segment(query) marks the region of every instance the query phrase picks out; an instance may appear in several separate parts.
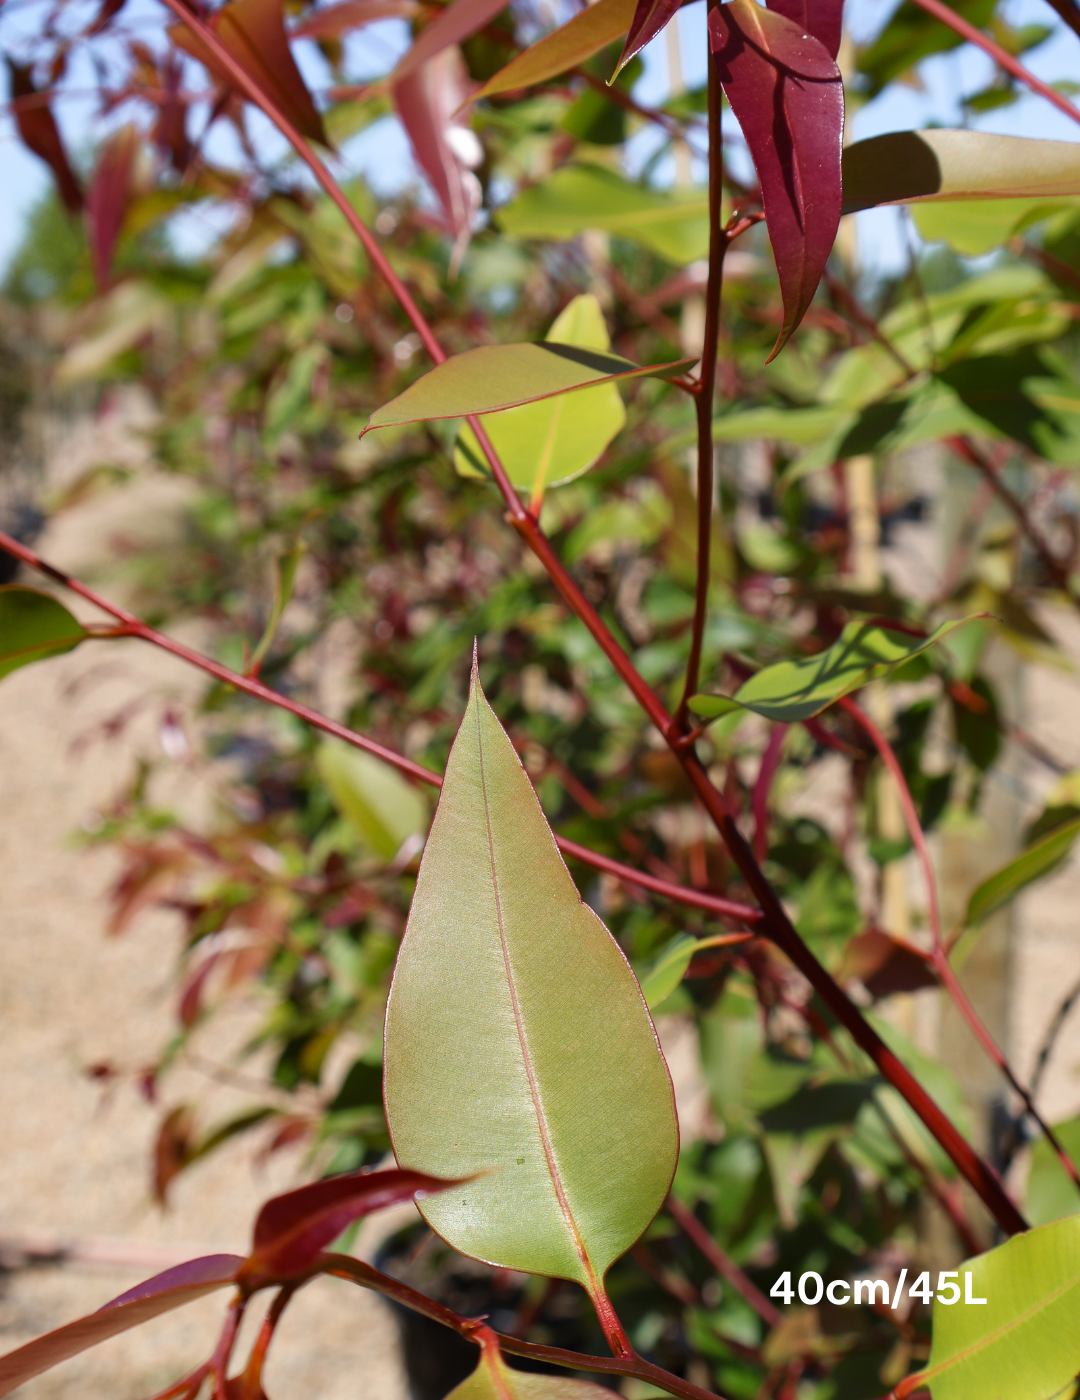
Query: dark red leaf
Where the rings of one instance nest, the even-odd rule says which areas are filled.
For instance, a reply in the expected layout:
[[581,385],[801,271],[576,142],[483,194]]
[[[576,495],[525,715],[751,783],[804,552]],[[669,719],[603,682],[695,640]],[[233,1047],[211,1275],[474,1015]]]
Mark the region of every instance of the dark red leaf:
[[788,18],[804,32],[818,39],[828,51],[832,59],[837,57],[841,40],[843,0],[768,0],[769,9]]
[[423,1194],[433,1194],[461,1184],[459,1180],[447,1180],[408,1170],[395,1169],[383,1171],[353,1173],[308,1185],[268,1201],[259,1213],[254,1229],[253,1251],[243,1270],[243,1281],[249,1289],[271,1281],[280,1282],[303,1275],[318,1256],[349,1224],[365,1215]]
[[823,44],[784,16],[761,7],[752,0],[732,0],[709,13],[710,42],[721,83],[744,134],[760,180],[766,221],[777,265],[784,308],[783,326],[769,359],[775,357],[799,323],[812,300],[835,239],[842,204],[841,165],[844,107],[841,74]]
[[394,102],[418,163],[431,184],[442,208],[445,226],[454,240],[454,262],[459,261],[467,246],[481,195],[479,183],[461,154],[462,141],[455,150],[451,133],[456,126],[464,140],[478,146],[477,139],[470,129],[454,121],[454,114],[469,97],[469,83],[460,49],[453,47],[442,51],[435,58],[393,85]]
[[680,8],[682,0],[637,0],[637,6],[615,71],[617,75],[628,62],[666,26]]
[[153,1187],[155,1199],[160,1203],[165,1202],[169,1185],[190,1161],[193,1149],[194,1116],[190,1106],[182,1105],[170,1111],[163,1120],[155,1143],[153,1157]]
[[[230,0],[210,21],[222,43],[229,53],[302,135],[324,145],[329,145],[322,121],[293,57],[284,25],[281,0]],[[196,57],[226,87],[231,86],[231,80],[195,34],[185,24],[170,26],[168,33],[177,46]]]
[[165,1271],[106,1304],[102,1309],[34,1340],[0,1359],[0,1397],[7,1395],[33,1377],[109,1338],[233,1282],[243,1261],[239,1256],[215,1255],[193,1260]]
[[9,58],[10,90],[16,126],[25,145],[36,155],[50,165],[62,200],[69,212],[78,213],[83,205],[82,191],[68,161],[60,134],[44,93],[40,95],[34,85],[31,67],[18,65]]
[[91,260],[98,291],[105,291],[110,284],[112,259],[134,191],[135,163],[138,155],[141,137],[137,127],[130,123],[112,135],[102,146],[86,192],[85,204]]
[[486,25],[507,6],[509,0],[454,0],[423,30],[402,58],[391,75],[391,79],[395,84],[416,72],[425,64],[450,47],[461,43]]
[[879,929],[870,929],[851,940],[845,950],[841,974],[841,981],[858,980],[875,999],[902,992],[910,992],[937,985],[937,980],[927,958],[918,950]]
[[412,18],[420,12],[419,0],[342,0],[342,2],[324,9],[315,9],[291,30],[292,37],[317,38],[335,38],[376,21],[389,17]]

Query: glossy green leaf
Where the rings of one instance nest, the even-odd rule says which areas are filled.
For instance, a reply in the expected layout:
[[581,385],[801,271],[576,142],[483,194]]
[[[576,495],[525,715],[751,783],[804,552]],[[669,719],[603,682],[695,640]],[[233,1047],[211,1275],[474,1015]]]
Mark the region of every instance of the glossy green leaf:
[[397,1161],[433,1175],[481,1177],[472,1184],[420,1204],[426,1221],[457,1250],[500,1266],[576,1280],[596,1296],[608,1266],[638,1238],[665,1199],[678,1155],[678,1133],[671,1082],[639,987],[618,945],[580,896],[563,863],[530,782],[508,738],[483,695],[474,664],[469,702],[449,759],[437,814],[428,840],[389,996],[385,1035],[385,1104]]
[[634,15],[636,0],[597,0],[559,28],[542,38],[518,55],[473,95],[473,100],[542,83],[587,60],[627,32]]
[[950,201],[987,198],[1080,195],[1080,143],[1040,140],[968,130],[935,129],[922,131],[894,132],[851,144],[843,154],[844,212],[850,212],[883,204],[930,200]]
[[[1030,1167],[1025,1194],[1025,1213],[1032,1225],[1042,1225],[1080,1212],[1080,1193],[1062,1165],[1051,1143],[1041,1135],[1032,1146]],[[1068,1155],[1074,1160],[1080,1155],[1080,1117],[1053,1125],[1054,1132]]]
[[829,649],[802,660],[780,662],[758,672],[741,686],[733,697],[697,695],[690,699],[690,708],[701,717],[711,720],[738,708],[748,709],[771,720],[789,723],[811,718],[836,700],[914,657],[971,619],[946,622],[926,637],[917,637],[868,622],[848,622],[838,640]]
[[[625,410],[616,385],[609,383],[483,416],[482,422],[513,485],[531,491],[534,500],[542,496],[545,486],[555,486],[573,479],[591,467],[625,423]],[[610,351],[610,339],[598,299],[590,293],[573,298],[551,326],[547,340],[601,352]],[[458,435],[454,455],[455,467],[462,476],[488,476],[487,464],[473,430],[466,423]]]
[[1080,831],[1080,817],[1065,823],[1028,847],[1017,857],[980,884],[970,897],[965,918],[966,925],[971,926],[983,922],[1012,899],[1029,884],[1055,868],[1067,857]]
[[548,341],[539,343],[483,346],[452,357],[420,377],[413,385],[374,413],[363,431],[431,420],[478,415],[535,402],[594,385],[647,376],[670,377],[688,368],[694,361],[686,360],[642,367],[616,355]]
[[[931,1354],[924,1374],[934,1400],[970,1400],[977,1396],[1006,1398],[1010,1400],[1052,1400],[1080,1373],[1080,1330],[1076,1323],[1080,1301],[1080,1217],[1073,1217],[1024,1232],[960,1267],[960,1301],[949,1304],[935,1298]],[[966,1274],[970,1272],[971,1298],[986,1299],[985,1305],[965,1303]]]
[[39,591],[15,585],[0,586],[0,678],[32,662],[61,654],[72,649],[88,635],[69,611],[52,596]]
[[509,1367],[493,1347],[485,1347],[475,1371],[449,1393],[445,1400],[610,1400],[611,1392],[605,1387],[575,1379],[568,1375],[548,1375],[522,1371]]
[[417,849],[428,822],[428,809],[423,795],[393,768],[367,753],[337,741],[321,743],[316,756],[316,767],[338,810],[354,829],[363,844],[385,861],[393,860],[410,838],[416,838]]
[[708,202],[705,190],[661,191],[636,184],[611,171],[592,165],[567,165],[525,191],[497,213],[503,231],[517,236],[569,240],[590,229],[605,231],[642,244],[679,266],[708,256]]

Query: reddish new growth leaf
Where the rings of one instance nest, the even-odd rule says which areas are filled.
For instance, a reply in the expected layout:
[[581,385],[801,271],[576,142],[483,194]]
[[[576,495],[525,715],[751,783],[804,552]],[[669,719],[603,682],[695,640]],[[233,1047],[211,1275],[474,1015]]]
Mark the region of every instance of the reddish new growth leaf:
[[44,93],[39,93],[34,84],[31,66],[19,66],[9,58],[10,92],[16,125],[25,145],[51,167],[62,200],[69,212],[78,214],[83,204],[82,191],[69,163],[58,128]]
[[683,0],[637,0],[637,6],[613,77],[617,75],[634,56],[658,34],[676,14]]
[[[322,121],[293,57],[284,25],[281,0],[232,0],[211,17],[209,21],[226,50],[306,139],[329,145]],[[168,33],[177,45],[198,59],[227,88],[232,82],[198,37],[184,23],[170,26]]]
[[134,191],[135,166],[140,144],[139,129],[130,123],[119,130],[105,142],[100,151],[86,194],[86,212],[89,245],[94,275],[99,291],[106,290],[110,282],[113,256]]
[[35,1376],[99,1343],[233,1282],[243,1261],[233,1255],[213,1255],[193,1260],[157,1275],[108,1303],[98,1311],[53,1331],[0,1358],[0,1397],[5,1396]]
[[292,36],[318,39],[335,38],[384,18],[414,18],[421,10],[418,0],[343,0],[338,4],[312,11],[292,29]]
[[843,84],[838,68],[822,42],[782,15],[763,8],[751,0],[732,0],[712,11],[709,18],[710,42],[720,81],[743,131],[760,180],[765,216],[777,265],[784,308],[783,326],[769,358],[774,358],[800,322],[812,300],[835,239],[842,204],[841,163],[844,110]]
[[391,76],[393,82],[398,83],[452,46],[459,45],[481,29],[507,7],[508,0],[452,0],[419,35],[400,61]]
[[804,32],[819,40],[834,60],[837,56],[841,40],[843,0],[768,0],[769,9],[789,19]]
[[241,1271],[240,1280],[249,1292],[268,1283],[281,1283],[303,1276],[321,1253],[349,1224],[368,1214],[419,1196],[444,1191],[462,1183],[407,1170],[394,1169],[385,1171],[353,1173],[308,1185],[268,1201],[259,1212],[254,1229],[252,1253]]
[[187,135],[187,103],[181,98],[182,65],[171,53],[161,66],[160,75],[161,96],[158,102],[158,116],[152,133],[154,144],[180,175],[185,174],[193,154],[193,147]]
[[456,266],[465,252],[481,197],[480,185],[471,168],[482,160],[482,147],[470,128],[454,120],[454,115],[470,96],[470,85],[462,56],[458,47],[449,47],[393,85],[393,99],[417,161],[432,186],[442,210],[443,221],[454,242],[452,266]]

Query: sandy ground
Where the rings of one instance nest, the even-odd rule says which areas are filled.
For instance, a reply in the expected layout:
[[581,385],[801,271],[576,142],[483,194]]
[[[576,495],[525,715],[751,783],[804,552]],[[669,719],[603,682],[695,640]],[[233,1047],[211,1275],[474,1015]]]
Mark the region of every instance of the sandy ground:
[[[128,780],[135,755],[156,750],[163,706],[192,694],[200,682],[179,663],[134,642],[96,644],[12,675],[0,687],[0,1028],[0,1236],[73,1241],[119,1261],[107,1266],[79,1262],[0,1274],[0,1352],[95,1308],[135,1283],[190,1254],[244,1250],[254,1209],[269,1194],[297,1183],[301,1159],[283,1155],[259,1169],[251,1146],[238,1140],[180,1178],[165,1213],[149,1199],[149,1154],[159,1116],[127,1083],[111,1094],[87,1078],[88,1067],[105,1061],[129,1070],[148,1062],[169,1031],[178,927],[167,914],[144,915],[120,940],[105,937],[106,893],[117,871],[115,855],[79,846],[75,838]],[[377,1297],[339,1281],[320,1280],[298,1296],[281,1327],[266,1376],[273,1400],[399,1400],[405,1391],[392,1320]],[[227,1294],[208,1298],[74,1359],[16,1392],[27,1400],[136,1400],[161,1388],[204,1358],[213,1343]],[[102,578],[112,597],[121,591],[107,569],[110,539],[168,540],[184,494],[180,483],[148,475],[132,487],[92,499],[57,518],[39,545],[60,566]],[[94,442],[73,438],[60,443],[62,472],[70,477],[97,454],[112,460],[139,452],[105,423]],[[157,795],[195,813],[209,800],[198,779],[180,764]],[[115,740],[105,738],[100,727],[140,696],[150,701]],[[198,1084],[211,1118],[237,1106],[235,1091]],[[239,1036],[255,1012],[241,1007],[221,1034]],[[184,1093],[183,1081],[169,1084],[170,1095]]]

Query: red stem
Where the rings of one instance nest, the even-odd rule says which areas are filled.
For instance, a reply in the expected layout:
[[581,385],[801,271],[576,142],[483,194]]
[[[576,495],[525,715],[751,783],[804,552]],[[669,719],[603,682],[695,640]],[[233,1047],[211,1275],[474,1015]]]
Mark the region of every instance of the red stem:
[[781,1320],[780,1312],[726,1253],[689,1207],[673,1195],[669,1195],[665,1207],[701,1254],[754,1310],[769,1328],[777,1327]]
[[379,1292],[408,1308],[452,1329],[478,1345],[483,1345],[486,1335],[495,1339],[503,1352],[542,1360],[571,1369],[627,1376],[647,1381],[681,1400],[718,1400],[716,1395],[649,1362],[632,1351],[625,1357],[598,1357],[529,1342],[518,1338],[491,1332],[480,1319],[468,1319],[354,1257],[329,1253],[321,1256],[318,1272],[341,1278]]
[[1000,67],[1043,97],[1071,119],[1080,123],[1080,111],[1055,90],[1039,79],[1014,57],[941,0],[915,0],[916,4],[969,42],[980,48],[992,58]]
[[[1023,1218],[1005,1193],[992,1169],[977,1156],[934,1102],[877,1035],[797,933],[696,754],[679,745],[680,731],[556,555],[538,524],[521,503],[478,420],[469,419],[506,503],[509,519],[545,567],[564,599],[597,641],[618,674],[677,755],[697,795],[717,827],[736,864],[761,903],[770,936],[803,973],[885,1077],[905,1097],[985,1203],[1003,1230],[1011,1234],[1026,1228]],[[215,34],[186,8],[182,0],[164,0],[182,22],[198,34],[246,94],[271,118],[306,162],[348,221],[399,299],[437,364],[445,357],[429,326],[350,204],[308,144],[223,47]]]
[[[76,579],[44,561],[34,550],[0,531],[0,550],[16,557],[116,619],[122,626],[93,634],[103,639],[130,636],[157,646],[240,691],[282,709],[338,739],[370,753],[414,779],[441,788],[442,778],[424,767],[270,688],[256,679],[239,674],[169,638]],[[760,922],[761,912],[747,904],[689,888],[637,870],[559,835],[555,839],[564,854],[612,875],[631,886],[648,890],[682,904],[752,924]]]
[[934,871],[929,850],[907,782],[895,753],[882,731],[850,697],[841,697],[839,704],[867,734],[896,784],[909,833],[922,865],[928,896],[928,909],[932,944],[930,962],[936,974],[985,1052],[1022,1100],[1027,1110],[1053,1147],[1063,1167],[1080,1190],[1080,1174],[1059,1140],[1039,1114],[1027,1089],[1020,1081],[962,987],[949,961],[943,941]]

